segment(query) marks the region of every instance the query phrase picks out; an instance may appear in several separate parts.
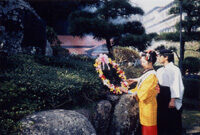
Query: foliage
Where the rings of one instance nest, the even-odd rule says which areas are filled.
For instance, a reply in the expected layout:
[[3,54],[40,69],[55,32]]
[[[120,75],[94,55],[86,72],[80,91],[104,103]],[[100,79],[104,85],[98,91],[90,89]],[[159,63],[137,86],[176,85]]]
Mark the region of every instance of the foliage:
[[53,44],[55,46],[60,46],[61,42],[58,38],[57,35],[57,34],[52,27],[47,26],[46,29],[47,36],[47,40],[49,41],[51,45]]
[[55,57],[33,56],[19,54],[21,55],[9,56],[2,56],[0,57],[4,62],[1,61],[0,80],[0,123],[1,134],[10,134],[17,131],[17,127],[18,125],[17,121],[26,115],[27,115],[36,111],[51,109],[62,108],[67,109],[73,106],[90,103],[97,100],[102,97],[107,89],[103,86],[101,81],[98,76],[93,66],[94,60],[86,57],[82,58],[71,56],[65,58],[59,59]]
[[144,70],[142,67],[137,67],[131,66],[127,67],[123,66],[122,67],[124,70],[125,74],[127,78],[137,78],[141,76]]
[[[70,14],[69,19],[69,32],[74,36],[83,36],[86,34],[91,34],[97,39],[102,40],[100,39],[105,39],[109,52],[111,52],[112,47],[111,43],[111,39],[115,38],[118,41],[113,43],[115,45],[131,46],[133,46],[141,48],[145,48],[148,43],[149,39],[145,33],[145,31],[141,23],[137,21],[127,21],[120,23],[115,20],[118,19],[126,19],[132,15],[143,15],[143,10],[137,7],[133,6],[129,3],[129,0],[112,0],[108,1],[106,0],[102,0],[100,6],[97,5],[95,6],[96,10],[92,12],[88,11],[77,11],[73,13]],[[133,36],[132,41],[127,40],[121,35],[126,35],[124,34],[129,34]],[[123,39],[123,41],[119,41]],[[140,37],[141,35],[142,39]]]
[[[182,73],[183,71],[182,66],[182,62],[184,58],[185,44],[185,42],[190,41],[200,41],[198,29],[200,25],[200,1],[198,0],[174,0],[175,6],[170,9],[169,14],[178,15],[180,15],[180,7],[181,7],[184,17],[181,24],[182,40],[180,47],[180,66]],[[180,40],[179,31],[180,33],[180,22],[179,22],[176,24],[177,32],[173,33],[165,33],[160,35],[157,39],[159,40],[178,41]]]
[[62,46],[52,46],[53,54],[53,56],[58,57],[64,57],[69,55],[69,50],[66,49],[61,47]]
[[197,99],[197,100],[200,99],[200,81],[199,79],[185,78],[184,80],[183,78],[184,88],[185,88],[184,91],[184,98]]
[[[138,67],[130,66],[126,67],[128,66],[123,66],[120,68],[122,68],[125,73],[125,74],[127,78],[127,79],[132,78],[137,78],[141,76],[144,70],[142,67]],[[131,84],[129,89],[132,89],[136,87],[136,83],[133,83],[132,86]]]
[[[114,57],[117,63],[119,63],[122,70],[124,71],[127,78],[127,79],[130,78],[136,78],[141,76],[143,71],[143,68],[138,65],[134,66],[135,65],[129,65],[129,63],[133,64],[138,60],[139,56],[138,52],[136,50],[129,47],[114,47],[113,52]],[[136,84],[134,84],[130,86],[130,88],[134,88]]]
[[139,55],[137,51],[133,49],[126,47],[115,47],[113,50],[113,54],[116,61],[118,63],[122,65],[126,65],[127,66],[129,62],[134,63],[137,61],[135,60],[139,58]]
[[121,46],[132,46],[140,50],[144,50],[145,49],[149,46],[152,44],[150,44],[153,38],[157,36],[155,33],[145,34],[145,33],[140,35],[136,34],[138,35],[134,34],[136,35],[130,34],[126,34],[120,37],[118,37],[114,38],[114,44]]
[[[180,39],[179,35],[181,34],[177,32],[174,33],[170,32],[168,33],[163,33],[156,37],[155,40],[164,40],[178,42]],[[187,33],[183,32],[182,34],[183,40],[187,42],[188,41],[199,41],[200,39],[200,38],[199,36],[200,32],[195,32]]]
[[49,26],[53,27],[56,21],[57,22],[59,20],[66,20],[69,14],[74,11],[77,10],[79,10],[81,6],[83,7],[89,5],[94,4],[98,2],[98,0],[52,0],[44,1],[30,0],[25,0],[28,1],[31,5],[36,11],[42,19],[44,19],[48,26]]
[[186,57],[183,62],[183,68],[184,72],[186,72],[190,74],[193,73],[198,73],[200,70],[200,59],[195,57]]
[[[182,12],[186,14],[184,14],[185,16],[183,22],[182,20],[182,25],[185,32],[188,33],[192,32],[197,31],[197,29],[200,25],[199,21],[200,19],[200,1],[198,0],[182,0]],[[171,14],[178,15],[180,14],[180,9],[179,11],[180,7],[179,9],[180,4],[179,0],[174,0],[175,4],[175,6],[170,9],[169,13]],[[179,26],[179,23],[176,25]]]

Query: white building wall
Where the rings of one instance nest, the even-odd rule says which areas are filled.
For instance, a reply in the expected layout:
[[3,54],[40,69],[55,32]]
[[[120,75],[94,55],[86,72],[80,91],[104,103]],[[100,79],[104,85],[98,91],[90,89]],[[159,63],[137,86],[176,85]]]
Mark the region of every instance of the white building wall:
[[143,24],[145,28],[147,33],[150,33],[155,32],[159,34],[161,33],[168,32],[174,32],[176,31],[175,26],[176,23],[179,22],[180,18],[179,16],[171,15],[169,13],[170,8],[174,6],[174,4],[175,3],[171,2],[170,3],[163,7],[156,7],[154,8],[150,11],[146,13],[143,17]]

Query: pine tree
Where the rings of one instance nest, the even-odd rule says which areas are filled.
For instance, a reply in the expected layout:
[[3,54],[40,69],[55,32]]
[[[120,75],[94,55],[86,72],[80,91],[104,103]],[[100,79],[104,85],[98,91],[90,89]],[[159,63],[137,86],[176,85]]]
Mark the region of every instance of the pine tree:
[[[74,12],[70,15],[69,20],[70,26],[69,24],[69,29],[70,33],[74,36],[78,36],[82,37],[86,34],[92,34],[95,38],[100,40],[102,39],[106,40],[107,47],[109,51],[109,52],[111,56],[112,46],[115,45],[134,46],[140,49],[144,49],[146,47],[148,40],[149,42],[149,37],[145,34],[145,30],[141,23],[140,22],[135,20],[133,21],[125,21],[121,23],[111,21],[116,19],[127,20],[133,15],[143,15],[144,13],[142,9],[134,6],[129,3],[129,0],[99,0],[99,3],[94,6],[92,12],[90,11],[85,10]],[[115,44],[111,44],[111,40],[113,40]]]

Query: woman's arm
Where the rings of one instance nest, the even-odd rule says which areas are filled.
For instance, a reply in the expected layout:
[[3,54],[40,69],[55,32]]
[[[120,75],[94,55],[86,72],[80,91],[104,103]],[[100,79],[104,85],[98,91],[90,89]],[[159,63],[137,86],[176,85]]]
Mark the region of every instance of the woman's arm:
[[128,85],[132,85],[131,84],[139,81],[137,80],[140,78],[129,78],[131,79],[127,79]]

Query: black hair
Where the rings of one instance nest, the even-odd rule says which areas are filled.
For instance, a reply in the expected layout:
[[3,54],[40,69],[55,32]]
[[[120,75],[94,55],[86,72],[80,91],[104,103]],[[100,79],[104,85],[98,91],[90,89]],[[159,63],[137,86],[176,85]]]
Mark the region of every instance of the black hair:
[[159,51],[160,56],[168,57],[168,62],[174,62],[174,55],[172,51],[167,49],[163,49]]
[[143,52],[141,56],[145,56],[145,58],[148,62],[152,62],[152,65],[155,64],[155,63],[157,59],[157,55],[155,51],[146,51],[148,52]]
[[155,51],[151,51],[150,53],[149,51],[150,56],[148,61],[152,62],[152,64],[156,64],[155,63],[157,59],[157,55]]

